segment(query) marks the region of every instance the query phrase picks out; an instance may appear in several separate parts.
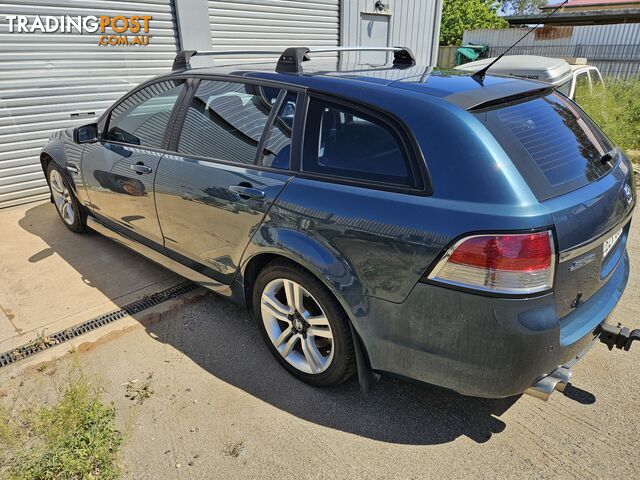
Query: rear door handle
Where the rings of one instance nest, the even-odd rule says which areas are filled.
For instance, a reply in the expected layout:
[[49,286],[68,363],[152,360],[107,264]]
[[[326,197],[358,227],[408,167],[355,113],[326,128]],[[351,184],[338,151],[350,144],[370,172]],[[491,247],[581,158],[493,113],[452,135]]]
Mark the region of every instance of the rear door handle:
[[149,174],[153,172],[152,168],[141,163],[137,163],[137,164],[130,165],[131,170],[132,170],[139,174]]
[[261,199],[265,197],[265,192],[261,190],[251,187],[239,185],[234,185],[229,187],[229,190],[237,194],[244,199]]

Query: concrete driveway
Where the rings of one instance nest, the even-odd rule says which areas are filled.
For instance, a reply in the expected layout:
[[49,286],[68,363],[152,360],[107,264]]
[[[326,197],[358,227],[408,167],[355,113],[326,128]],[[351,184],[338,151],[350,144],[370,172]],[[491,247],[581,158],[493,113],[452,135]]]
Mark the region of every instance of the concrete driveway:
[[2,237],[0,244],[0,353],[6,352],[35,338],[57,332],[179,283],[185,280],[171,272],[92,232],[80,236],[65,229],[49,201],[0,210],[0,230]]
[[[362,396],[355,381],[332,389],[316,389],[296,381],[272,359],[247,312],[209,293],[172,309],[140,320],[80,348],[80,364],[104,386],[106,399],[117,406],[119,427],[128,434],[121,458],[126,479],[286,478],[639,478],[640,412],[640,345],[635,345],[631,352],[610,351],[598,344],[577,367],[564,395],[556,393],[547,404],[527,396],[498,400],[472,399],[429,386],[384,377],[369,396]],[[34,399],[48,394],[59,384],[69,360],[64,360],[54,369],[27,369],[11,379],[0,370],[0,397]],[[640,328],[640,276],[639,272],[640,234],[634,225],[629,247],[633,263],[629,287],[610,321]],[[140,406],[125,398],[125,386],[130,380],[149,381],[153,394]]]

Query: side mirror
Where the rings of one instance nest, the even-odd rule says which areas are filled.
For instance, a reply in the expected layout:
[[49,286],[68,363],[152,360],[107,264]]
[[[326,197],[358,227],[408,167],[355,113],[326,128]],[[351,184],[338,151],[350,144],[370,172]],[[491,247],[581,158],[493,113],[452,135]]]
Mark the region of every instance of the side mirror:
[[74,142],[80,144],[97,142],[98,138],[98,127],[97,123],[93,123],[87,125],[81,126],[74,129],[73,134],[73,138]]

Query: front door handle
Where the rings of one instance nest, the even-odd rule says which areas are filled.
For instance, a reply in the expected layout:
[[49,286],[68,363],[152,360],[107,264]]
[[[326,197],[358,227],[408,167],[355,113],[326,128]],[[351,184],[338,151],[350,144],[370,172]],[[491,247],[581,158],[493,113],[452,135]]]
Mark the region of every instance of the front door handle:
[[240,185],[234,185],[229,187],[229,190],[239,195],[240,198],[245,199],[261,199],[265,197],[265,192],[261,190],[252,187]]
[[147,166],[140,162],[129,166],[134,171],[138,174],[149,174],[153,171],[151,167]]

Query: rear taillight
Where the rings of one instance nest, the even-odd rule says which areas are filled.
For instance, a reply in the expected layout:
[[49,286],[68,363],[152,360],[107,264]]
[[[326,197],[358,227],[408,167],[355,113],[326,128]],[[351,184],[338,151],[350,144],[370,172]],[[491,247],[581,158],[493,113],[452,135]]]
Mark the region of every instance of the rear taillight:
[[428,279],[453,285],[497,293],[510,294],[528,294],[552,289],[555,259],[552,235],[549,230],[535,233],[495,235],[474,235],[461,240],[451,247],[430,273]]

